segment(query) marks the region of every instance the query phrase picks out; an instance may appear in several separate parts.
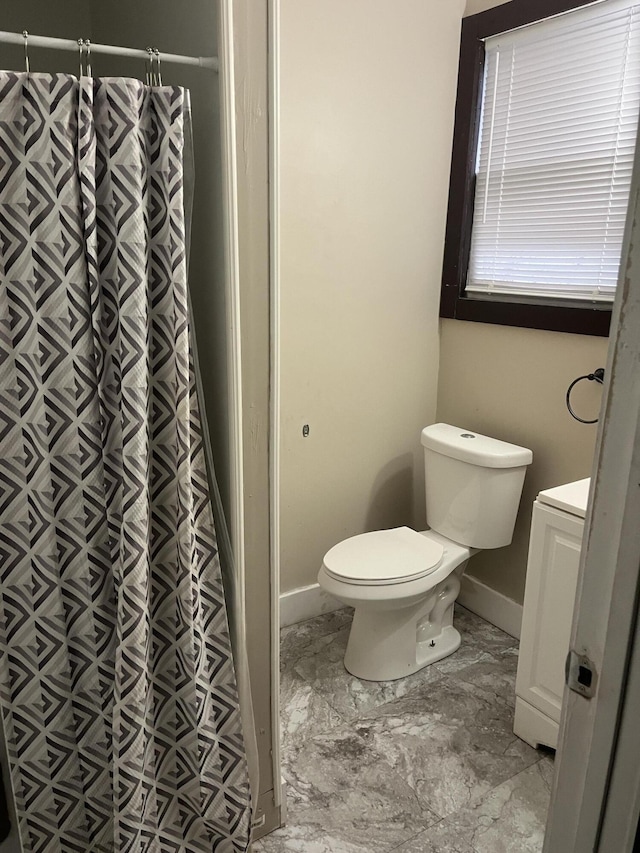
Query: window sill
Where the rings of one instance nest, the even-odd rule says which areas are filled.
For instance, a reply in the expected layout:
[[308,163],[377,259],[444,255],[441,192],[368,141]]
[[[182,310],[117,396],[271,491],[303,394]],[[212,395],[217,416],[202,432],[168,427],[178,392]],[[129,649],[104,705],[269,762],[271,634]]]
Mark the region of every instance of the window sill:
[[554,303],[550,304],[519,302],[503,299],[491,299],[473,298],[457,295],[452,299],[442,299],[440,317],[509,326],[513,326],[604,337],[608,337],[612,312],[610,305],[594,304],[571,305]]

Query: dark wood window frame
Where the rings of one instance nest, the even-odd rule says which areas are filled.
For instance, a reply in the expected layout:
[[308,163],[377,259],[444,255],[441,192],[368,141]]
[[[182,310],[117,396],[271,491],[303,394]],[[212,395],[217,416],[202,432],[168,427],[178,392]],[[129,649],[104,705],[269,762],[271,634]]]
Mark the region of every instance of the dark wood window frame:
[[484,39],[588,4],[583,0],[513,0],[502,5],[463,19],[451,173],[444,254],[440,317],[599,336],[608,336],[612,310],[610,304],[556,300],[545,301],[509,296],[488,297],[464,294],[470,251],[475,189],[475,167],[479,137],[485,55]]

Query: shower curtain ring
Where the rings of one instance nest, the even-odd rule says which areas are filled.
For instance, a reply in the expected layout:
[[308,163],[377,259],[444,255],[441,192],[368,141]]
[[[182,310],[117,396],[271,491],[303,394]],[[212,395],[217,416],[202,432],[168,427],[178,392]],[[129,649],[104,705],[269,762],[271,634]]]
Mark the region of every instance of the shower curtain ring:
[[147,54],[146,67],[146,83],[149,87],[153,85],[152,75],[153,67],[153,48],[147,46],[146,50]]
[[79,77],[83,77],[83,59],[84,39],[80,38],[77,41],[79,48]]
[[84,45],[85,43],[86,55],[86,68],[87,76],[90,77],[92,76],[91,55],[91,43],[90,39],[86,39]]
[[23,30],[22,34],[24,41],[25,66],[26,73],[29,74],[30,72],[30,67],[28,51],[28,40],[29,34],[27,30]]
[[161,87],[162,86],[161,63],[160,53],[158,48],[154,48],[154,56],[156,60],[156,73],[157,85]]

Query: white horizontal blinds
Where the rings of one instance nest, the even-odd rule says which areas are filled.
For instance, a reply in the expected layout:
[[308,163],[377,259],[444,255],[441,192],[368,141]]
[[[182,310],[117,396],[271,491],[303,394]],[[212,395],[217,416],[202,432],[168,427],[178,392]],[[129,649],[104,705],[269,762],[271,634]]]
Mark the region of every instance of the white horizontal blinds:
[[613,300],[618,275],[640,105],[640,2],[605,1],[486,41],[484,93],[470,262],[466,290],[471,292],[602,300]]

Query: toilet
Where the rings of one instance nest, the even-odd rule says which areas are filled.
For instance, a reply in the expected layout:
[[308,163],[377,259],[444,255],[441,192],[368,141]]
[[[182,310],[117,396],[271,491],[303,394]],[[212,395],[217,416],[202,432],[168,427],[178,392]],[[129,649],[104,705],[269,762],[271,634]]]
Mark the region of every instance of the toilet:
[[427,530],[419,532],[404,526],[350,537],[331,548],[325,556],[317,579],[322,589],[355,610],[344,662],[349,673],[364,680],[384,681],[405,677],[453,653],[460,645],[460,634],[453,625],[453,608],[468,560],[480,550],[504,547],[511,542],[527,466],[533,461],[531,450],[440,422],[422,430],[421,441],[424,451]]

